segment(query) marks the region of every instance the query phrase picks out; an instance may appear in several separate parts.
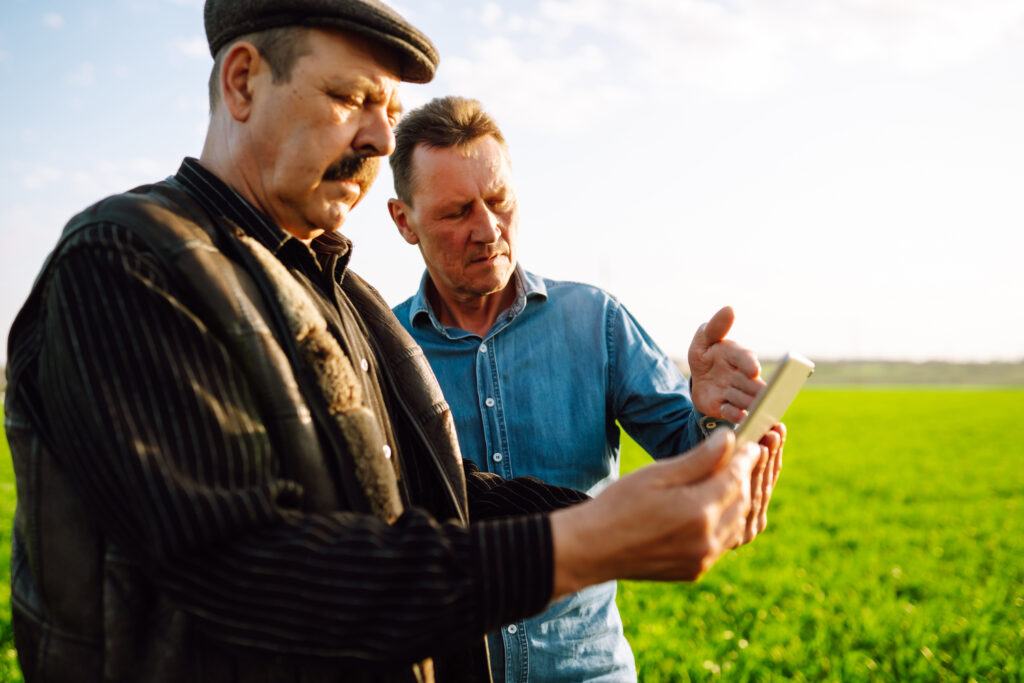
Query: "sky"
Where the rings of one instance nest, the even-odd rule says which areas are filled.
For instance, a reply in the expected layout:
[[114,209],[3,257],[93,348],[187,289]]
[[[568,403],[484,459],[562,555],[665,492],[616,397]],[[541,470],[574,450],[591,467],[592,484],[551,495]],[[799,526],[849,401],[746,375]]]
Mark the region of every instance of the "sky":
[[[520,263],[547,277],[593,283],[615,294],[670,356],[684,357],[695,329],[723,305],[733,305],[738,317],[730,336],[768,359],[792,349],[818,360],[869,358],[975,361],[1024,359],[1024,0],[502,0],[400,0],[391,4],[435,41],[442,60],[432,84],[402,86],[406,109],[447,93],[475,97],[496,117],[508,140],[521,211]],[[102,197],[172,175],[183,157],[200,155],[208,119],[206,83],[212,61],[204,39],[201,0],[2,0],[0,8],[0,330],[5,334],[68,218]],[[356,243],[352,264],[394,306],[412,294],[424,271],[417,249],[402,241],[386,213],[392,182],[386,165],[376,184],[341,230]]]

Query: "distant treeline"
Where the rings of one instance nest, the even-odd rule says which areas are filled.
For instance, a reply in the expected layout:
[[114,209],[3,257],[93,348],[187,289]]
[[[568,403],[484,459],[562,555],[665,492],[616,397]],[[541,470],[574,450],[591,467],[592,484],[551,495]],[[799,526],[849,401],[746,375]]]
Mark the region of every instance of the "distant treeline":
[[[1016,362],[963,363],[936,361],[917,362],[876,360],[836,360],[832,361],[816,361],[815,373],[810,381],[813,385],[897,384],[916,385],[940,384],[949,385],[1024,385],[1024,360]],[[762,361],[762,375],[768,377],[777,364],[777,361]],[[686,373],[686,364],[677,360],[677,364]]]

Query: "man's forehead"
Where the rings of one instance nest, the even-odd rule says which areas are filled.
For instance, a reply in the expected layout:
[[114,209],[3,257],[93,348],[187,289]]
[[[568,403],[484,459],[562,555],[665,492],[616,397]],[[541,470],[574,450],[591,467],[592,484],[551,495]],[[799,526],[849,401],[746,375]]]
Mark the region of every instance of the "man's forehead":
[[444,201],[473,196],[481,190],[490,193],[513,192],[511,169],[503,149],[496,143],[499,154],[495,154],[493,148],[485,151],[470,148],[466,145],[442,148],[417,145],[413,152],[414,194],[424,194],[428,198]]
[[463,144],[444,147],[421,143],[417,144],[413,151],[413,168],[421,165],[438,166],[458,160],[463,160],[467,163],[487,164],[496,173],[510,168],[507,150],[492,135],[484,135]]

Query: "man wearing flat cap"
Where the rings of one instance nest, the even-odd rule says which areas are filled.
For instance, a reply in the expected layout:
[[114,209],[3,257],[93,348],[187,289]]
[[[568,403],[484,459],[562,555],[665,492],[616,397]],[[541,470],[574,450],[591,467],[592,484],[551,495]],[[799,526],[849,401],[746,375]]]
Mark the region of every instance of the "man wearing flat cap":
[[593,501],[572,490],[482,473],[461,459],[449,409],[421,352],[371,287],[347,268],[352,244],[337,231],[375,177],[380,159],[393,151],[399,81],[430,81],[439,60],[431,42],[388,7],[372,0],[208,0],[204,18],[213,57],[210,127],[200,159],[187,158],[173,177],[101,201],[70,220],[10,331],[5,420],[19,487],[11,554],[12,622],[25,681],[489,681],[483,633],[539,611],[552,599],[610,578],[694,579],[728,548],[748,539],[767,500],[761,485],[772,454],[754,447],[734,449],[731,435],[711,439],[684,456],[656,464],[613,485]]

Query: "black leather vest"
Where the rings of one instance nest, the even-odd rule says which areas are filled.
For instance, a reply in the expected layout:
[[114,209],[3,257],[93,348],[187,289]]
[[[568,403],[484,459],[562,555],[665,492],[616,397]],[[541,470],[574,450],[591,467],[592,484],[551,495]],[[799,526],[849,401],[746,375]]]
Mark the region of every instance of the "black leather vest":
[[[127,554],[98,528],[47,444],[47,428],[41,407],[47,393],[58,388],[38,386],[35,369],[41,333],[42,295],[64,242],[78,230],[101,221],[129,227],[148,244],[176,285],[192,293],[202,320],[242,358],[270,434],[288,454],[287,477],[303,485],[310,510],[366,509],[345,454],[349,452],[344,433],[326,416],[321,392],[312,386],[267,288],[274,286],[236,243],[237,226],[211,217],[174,181],[150,185],[99,202],[71,220],[12,327],[9,344],[5,426],[14,462],[19,500],[15,517],[11,552],[12,609],[16,643],[26,681],[338,681],[417,680],[411,666],[391,673],[367,673],[354,662],[297,659],[235,651],[205,639],[192,626],[189,617],[167,602]],[[468,521],[465,483],[452,417],[424,354],[404,330],[375,290],[354,274],[347,273],[342,288],[362,317],[369,343],[378,357],[395,438],[406,457],[426,458],[436,481],[428,482],[431,512],[438,518]],[[435,663],[439,680],[489,680],[483,644]]]

